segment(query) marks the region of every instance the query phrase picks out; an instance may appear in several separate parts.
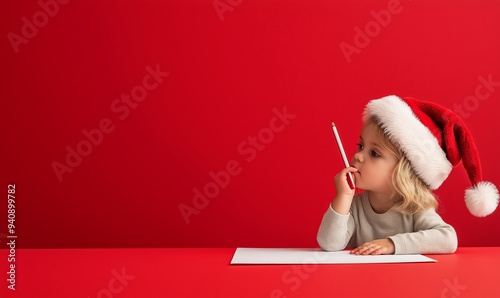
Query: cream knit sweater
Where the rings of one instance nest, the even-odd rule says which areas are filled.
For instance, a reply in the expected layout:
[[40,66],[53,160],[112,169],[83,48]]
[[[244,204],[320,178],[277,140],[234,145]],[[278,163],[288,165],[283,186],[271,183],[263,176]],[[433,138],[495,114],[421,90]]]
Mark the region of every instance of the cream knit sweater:
[[413,254],[417,253],[434,254],[453,253],[457,247],[457,236],[453,227],[443,221],[433,208],[422,211],[412,215],[405,215],[392,209],[382,214],[375,213],[370,205],[367,194],[364,193],[354,196],[349,215],[343,215],[336,213],[330,205],[323,218],[317,237],[318,243],[323,250],[334,251],[342,250],[347,247],[354,248],[366,242],[377,239],[388,238],[392,240],[395,246],[395,254]]

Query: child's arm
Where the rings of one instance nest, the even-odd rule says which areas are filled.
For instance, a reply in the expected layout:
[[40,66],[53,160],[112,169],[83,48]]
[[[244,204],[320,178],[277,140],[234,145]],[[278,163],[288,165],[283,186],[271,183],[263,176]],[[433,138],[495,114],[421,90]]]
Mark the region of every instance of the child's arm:
[[317,235],[317,242],[322,249],[326,251],[336,251],[343,250],[347,245],[354,231],[355,227],[354,221],[352,215],[350,214],[345,215],[335,212],[330,205],[323,218]]
[[393,241],[395,248],[395,254],[405,254],[422,253],[437,254],[452,253],[456,251],[458,243],[456,232],[452,226],[444,222],[434,209],[430,208],[414,215],[414,230],[417,232],[398,234],[388,238]]
[[317,239],[318,243],[323,250],[330,251],[336,251],[344,249],[347,245],[354,231],[354,221],[350,211],[351,206],[354,194],[354,190],[349,187],[346,178],[347,172],[355,172],[358,170],[352,167],[344,169],[335,176],[336,196],[324,216],[318,232]]

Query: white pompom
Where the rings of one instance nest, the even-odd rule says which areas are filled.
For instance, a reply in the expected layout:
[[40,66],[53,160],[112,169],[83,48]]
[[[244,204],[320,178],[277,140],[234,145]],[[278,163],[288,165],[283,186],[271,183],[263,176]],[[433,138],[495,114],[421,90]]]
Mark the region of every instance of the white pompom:
[[467,207],[472,215],[479,217],[484,217],[490,214],[497,208],[499,201],[499,195],[498,190],[494,184],[490,182],[481,182],[474,186],[473,186],[466,190],[465,195],[465,202]]

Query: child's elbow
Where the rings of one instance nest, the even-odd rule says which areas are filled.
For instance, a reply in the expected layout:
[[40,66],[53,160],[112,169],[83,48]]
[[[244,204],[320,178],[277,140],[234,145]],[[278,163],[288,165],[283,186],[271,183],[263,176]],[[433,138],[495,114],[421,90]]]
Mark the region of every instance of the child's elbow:
[[328,252],[339,251],[344,249],[345,247],[344,245],[344,247],[335,243],[336,242],[326,240],[322,237],[317,237],[317,242],[321,249]]
[[450,252],[450,253],[454,253],[457,250],[458,246],[458,240],[456,232],[455,233],[454,229],[451,237],[449,246]]
[[458,247],[458,240],[457,235],[454,229],[452,227],[447,233],[447,237],[443,238],[447,240],[443,242],[443,253],[451,253],[449,254],[456,252],[456,251]]

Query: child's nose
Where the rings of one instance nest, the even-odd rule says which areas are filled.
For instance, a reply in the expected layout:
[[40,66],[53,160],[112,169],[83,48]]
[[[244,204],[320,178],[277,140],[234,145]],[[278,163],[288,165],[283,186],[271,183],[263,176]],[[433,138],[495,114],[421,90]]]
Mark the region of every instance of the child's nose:
[[356,161],[359,162],[363,162],[363,154],[362,156],[361,152],[356,152],[353,157],[351,163],[355,163]]

